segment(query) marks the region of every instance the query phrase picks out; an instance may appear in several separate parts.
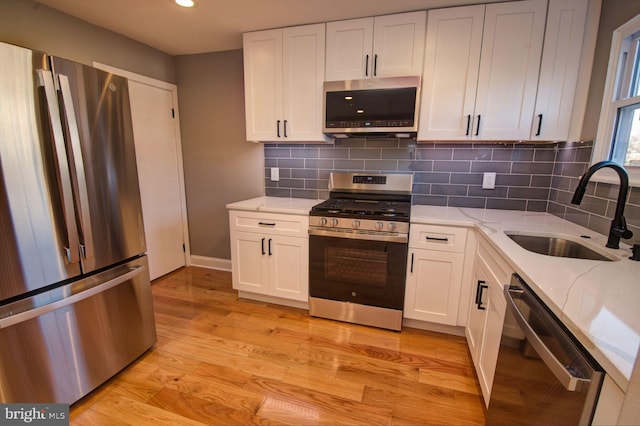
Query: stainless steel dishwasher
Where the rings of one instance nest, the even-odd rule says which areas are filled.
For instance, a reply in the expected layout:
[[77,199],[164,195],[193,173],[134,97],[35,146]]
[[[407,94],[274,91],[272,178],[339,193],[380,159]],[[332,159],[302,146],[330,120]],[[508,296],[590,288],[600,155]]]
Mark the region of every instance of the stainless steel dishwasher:
[[590,425],[598,395],[604,375],[602,368],[597,364],[570,333],[518,275],[514,273],[510,285],[505,286],[504,292],[507,302],[506,318],[512,317],[515,321],[506,320],[503,329],[490,401],[486,416],[486,425]]

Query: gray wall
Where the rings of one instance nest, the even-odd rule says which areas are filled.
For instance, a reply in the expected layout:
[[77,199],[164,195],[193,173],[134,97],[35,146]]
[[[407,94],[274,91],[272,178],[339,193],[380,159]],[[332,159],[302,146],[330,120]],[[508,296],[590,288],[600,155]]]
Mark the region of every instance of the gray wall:
[[246,142],[244,111],[243,70],[242,50],[183,56],[176,56],[182,142],[188,217],[192,254],[223,259],[230,259],[228,215],[225,204],[262,195],[264,191],[262,178],[264,168],[263,145]]
[[156,49],[49,8],[30,0],[0,0],[0,41],[22,46],[89,65],[95,61],[164,81],[175,83],[175,73],[173,57]]

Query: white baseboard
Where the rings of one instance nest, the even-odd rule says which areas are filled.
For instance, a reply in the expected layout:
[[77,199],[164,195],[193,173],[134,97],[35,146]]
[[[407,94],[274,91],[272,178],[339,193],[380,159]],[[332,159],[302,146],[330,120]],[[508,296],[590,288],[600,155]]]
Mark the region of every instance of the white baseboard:
[[232,268],[230,259],[221,259],[195,255],[190,255],[190,266],[202,267],[204,268],[220,270],[227,271],[231,272]]
[[287,306],[307,310],[310,308],[308,302],[286,299],[278,297],[263,295],[255,293],[243,291],[238,291],[238,297],[268,303]]
[[403,318],[403,326],[441,333],[465,337],[465,331],[464,327],[458,326],[453,326],[433,323],[429,322],[406,318]]

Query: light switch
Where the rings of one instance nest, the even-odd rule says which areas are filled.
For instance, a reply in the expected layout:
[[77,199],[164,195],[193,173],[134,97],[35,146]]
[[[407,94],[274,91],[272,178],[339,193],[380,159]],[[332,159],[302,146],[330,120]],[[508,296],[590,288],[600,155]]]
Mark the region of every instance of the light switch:
[[270,176],[271,181],[279,181],[279,168],[277,167],[271,167],[270,172],[271,175]]
[[494,189],[495,187],[496,172],[485,172],[483,175],[482,189]]

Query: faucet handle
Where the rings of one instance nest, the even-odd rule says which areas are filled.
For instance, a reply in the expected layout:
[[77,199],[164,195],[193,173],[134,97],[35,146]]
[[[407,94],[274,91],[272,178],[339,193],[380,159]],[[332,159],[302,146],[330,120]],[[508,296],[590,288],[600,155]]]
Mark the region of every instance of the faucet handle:
[[633,236],[633,232],[627,228],[626,219],[622,216],[619,221],[618,226],[614,227],[611,231],[621,238],[625,239],[629,239]]

